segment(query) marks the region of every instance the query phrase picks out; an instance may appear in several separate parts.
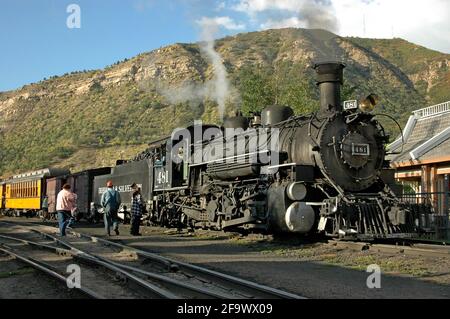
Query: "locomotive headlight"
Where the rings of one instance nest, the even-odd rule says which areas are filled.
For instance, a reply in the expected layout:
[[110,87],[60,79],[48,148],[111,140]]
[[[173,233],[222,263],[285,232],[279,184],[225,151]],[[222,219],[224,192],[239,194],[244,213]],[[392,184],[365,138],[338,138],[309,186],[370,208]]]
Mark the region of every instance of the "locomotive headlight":
[[379,101],[379,99],[378,95],[374,94],[370,94],[365,98],[359,101],[359,109],[364,112],[368,112],[366,113],[372,112]]

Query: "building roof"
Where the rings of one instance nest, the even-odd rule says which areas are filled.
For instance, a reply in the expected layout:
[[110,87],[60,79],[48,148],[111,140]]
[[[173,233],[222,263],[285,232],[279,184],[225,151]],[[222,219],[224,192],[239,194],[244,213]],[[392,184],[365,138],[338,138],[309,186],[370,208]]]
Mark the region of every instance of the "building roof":
[[407,165],[416,165],[425,162],[439,161],[445,157],[450,157],[450,101],[443,103],[415,111],[410,117],[404,129],[404,140],[400,137],[389,146],[389,151],[394,152],[400,152],[400,154],[390,155],[390,159],[395,167],[400,164]]

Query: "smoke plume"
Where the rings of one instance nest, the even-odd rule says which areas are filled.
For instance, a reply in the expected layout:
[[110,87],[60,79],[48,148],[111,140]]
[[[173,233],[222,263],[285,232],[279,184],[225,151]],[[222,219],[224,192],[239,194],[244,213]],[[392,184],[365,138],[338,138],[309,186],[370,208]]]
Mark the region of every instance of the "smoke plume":
[[219,30],[219,23],[214,19],[209,19],[205,18],[196,22],[202,27],[200,48],[202,53],[209,61],[212,65],[214,70],[213,88],[214,92],[213,96],[217,103],[219,108],[219,114],[220,120],[223,120],[225,112],[225,103],[229,93],[230,86],[226,69],[222,61],[221,55],[215,50],[214,46],[215,42],[214,38]]
[[323,4],[319,2],[313,1],[305,1],[302,5],[300,9],[300,17],[305,23],[307,28],[314,29],[324,29],[333,32],[337,33],[339,30],[339,24],[333,8],[331,5]]

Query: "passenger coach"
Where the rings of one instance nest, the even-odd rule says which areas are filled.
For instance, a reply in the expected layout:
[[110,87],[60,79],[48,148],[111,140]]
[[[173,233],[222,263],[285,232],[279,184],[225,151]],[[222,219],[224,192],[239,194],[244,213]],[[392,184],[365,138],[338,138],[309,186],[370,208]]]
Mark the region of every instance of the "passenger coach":
[[39,212],[42,208],[42,201],[46,193],[46,181],[50,178],[61,175],[67,174],[70,172],[65,169],[60,169],[49,168],[13,176],[13,177],[2,181],[0,188],[2,199],[0,208],[4,214],[12,216],[29,215]]

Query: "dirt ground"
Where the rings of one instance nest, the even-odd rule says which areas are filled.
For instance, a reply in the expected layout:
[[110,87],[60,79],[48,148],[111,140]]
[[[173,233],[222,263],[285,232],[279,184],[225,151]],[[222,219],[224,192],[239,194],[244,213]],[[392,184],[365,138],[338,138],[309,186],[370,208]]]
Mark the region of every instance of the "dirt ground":
[[[384,254],[372,251],[353,251],[345,250],[323,242],[311,242],[295,238],[276,239],[270,236],[252,235],[244,237],[238,234],[230,233],[197,231],[193,234],[185,231],[179,232],[156,227],[141,227],[142,237],[132,237],[128,235],[129,229],[128,225],[121,225],[121,234],[110,238],[132,246],[188,262],[198,264],[273,287],[278,288],[310,298],[450,298],[450,258],[422,257],[406,256],[400,253]],[[376,264],[381,267],[381,288],[368,289],[366,282],[370,273],[366,273],[367,265]],[[101,236],[105,235],[102,225],[79,224],[75,230]],[[4,264],[0,262],[0,274]]]
[[0,299],[64,299],[83,298],[82,295],[73,290],[70,290],[54,279],[52,279],[45,275],[22,263],[17,261],[10,257],[0,252]]

